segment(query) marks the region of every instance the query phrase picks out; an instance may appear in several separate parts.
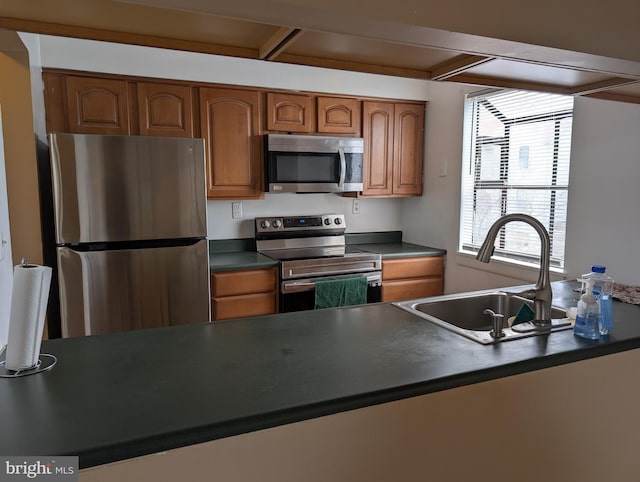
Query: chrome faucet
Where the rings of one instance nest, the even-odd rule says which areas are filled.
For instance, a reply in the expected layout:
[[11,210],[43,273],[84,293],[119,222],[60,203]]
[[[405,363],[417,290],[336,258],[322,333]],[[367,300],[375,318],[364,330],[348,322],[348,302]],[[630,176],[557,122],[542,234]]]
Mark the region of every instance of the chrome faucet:
[[506,223],[513,221],[522,221],[532,226],[541,238],[541,255],[539,275],[538,280],[534,288],[517,294],[528,299],[533,300],[535,314],[533,322],[537,329],[550,329],[552,325],[551,320],[551,315],[552,293],[550,282],[549,266],[550,262],[550,237],[545,227],[537,219],[525,214],[516,213],[503,216],[496,221],[490,228],[484,241],[476,257],[480,262],[488,263],[495,249],[494,244],[499,231]]

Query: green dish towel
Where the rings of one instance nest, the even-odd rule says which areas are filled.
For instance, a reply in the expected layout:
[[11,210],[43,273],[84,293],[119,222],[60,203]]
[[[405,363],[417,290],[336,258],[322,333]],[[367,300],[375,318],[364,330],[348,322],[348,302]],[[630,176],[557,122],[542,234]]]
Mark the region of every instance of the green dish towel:
[[315,287],[315,309],[345,306],[363,304],[367,302],[367,296],[368,282],[367,278],[362,276],[353,278],[317,281]]

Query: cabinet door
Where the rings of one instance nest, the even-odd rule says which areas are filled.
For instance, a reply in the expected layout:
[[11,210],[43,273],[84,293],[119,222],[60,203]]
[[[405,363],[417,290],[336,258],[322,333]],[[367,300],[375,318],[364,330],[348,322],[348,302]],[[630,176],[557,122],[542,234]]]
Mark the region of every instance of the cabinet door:
[[422,195],[422,182],[424,138],[424,106],[413,104],[395,104],[394,133],[394,156],[393,179],[393,193],[400,195]]
[[314,118],[313,107],[314,96],[300,94],[272,93],[267,93],[267,130],[304,133],[310,133],[313,129],[312,122]]
[[278,268],[268,268],[266,269],[246,270],[219,272],[211,273],[211,295],[212,317],[213,321],[249,316],[254,316],[278,313]]
[[430,296],[442,295],[444,291],[444,256],[435,256],[433,257],[423,257],[388,259],[382,260],[382,301],[385,302],[419,298]]
[[127,82],[123,80],[68,76],[66,80],[66,89],[68,124],[69,132],[76,133],[103,134],[130,134],[129,109],[129,100],[127,86]]
[[393,103],[375,102],[363,102],[363,113],[364,161],[364,178],[363,195],[371,195],[376,196],[392,194],[393,159],[394,151],[394,107]]
[[317,98],[317,132],[331,134],[335,133],[352,134],[357,136],[361,136],[361,102],[356,99],[350,99],[331,97],[323,97],[321,96]]
[[207,181],[208,197],[218,199],[254,199],[263,197],[263,176],[262,145],[260,135],[260,97],[257,91],[210,88],[201,88],[200,96],[201,135],[205,138],[207,153]]
[[190,86],[139,82],[137,86],[139,129],[140,135],[159,136],[194,137],[193,118],[192,90]]

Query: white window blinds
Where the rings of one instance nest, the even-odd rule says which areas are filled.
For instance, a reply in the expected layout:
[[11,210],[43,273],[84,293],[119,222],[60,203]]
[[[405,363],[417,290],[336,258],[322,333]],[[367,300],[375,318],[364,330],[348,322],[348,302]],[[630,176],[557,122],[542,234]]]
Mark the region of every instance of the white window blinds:
[[[513,213],[526,213],[538,219],[548,229],[551,240],[551,266],[563,267],[566,223],[566,215],[573,108],[573,97],[525,91],[499,91],[467,98],[465,106],[465,133],[463,157],[460,247],[462,251],[477,252],[490,226],[502,215]],[[497,239],[495,255],[515,260],[538,263],[540,254],[540,240],[536,232],[527,224],[516,222],[505,225]]]

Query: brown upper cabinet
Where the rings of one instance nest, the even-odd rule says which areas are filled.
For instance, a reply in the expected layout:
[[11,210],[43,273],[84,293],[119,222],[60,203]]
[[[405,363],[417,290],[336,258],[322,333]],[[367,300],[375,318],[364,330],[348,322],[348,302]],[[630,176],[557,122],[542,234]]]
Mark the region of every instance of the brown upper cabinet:
[[258,91],[215,88],[200,88],[201,133],[205,139],[207,154],[207,189],[209,198],[224,199],[257,199],[263,197],[263,169],[260,118],[260,95]]
[[313,123],[314,117],[314,96],[310,95],[268,92],[266,103],[267,129],[271,131],[278,131],[302,133],[311,133],[314,129]]
[[329,134],[351,134],[357,136],[361,136],[361,101],[357,99],[319,96],[317,98],[317,132]]
[[152,79],[45,69],[43,73],[47,132],[200,137],[205,138],[207,161],[207,191],[209,199],[264,199],[262,135],[269,131],[309,134],[362,136],[365,142],[364,161],[364,190],[358,195],[375,197],[421,196],[422,185],[425,104],[420,102],[367,99],[298,92],[270,92],[263,89],[176,81],[156,81]]
[[85,77],[67,76],[65,84],[66,90],[67,123],[69,132],[76,133],[103,134],[130,134],[129,109],[129,99],[127,82],[122,80]]
[[136,85],[137,91],[139,126],[139,135],[187,137],[194,137],[194,120],[192,87],[184,85],[138,82]]
[[392,196],[421,196],[422,186],[425,104],[418,104],[364,101],[363,106],[363,136],[365,140],[364,165],[364,186],[362,195],[383,197]]

